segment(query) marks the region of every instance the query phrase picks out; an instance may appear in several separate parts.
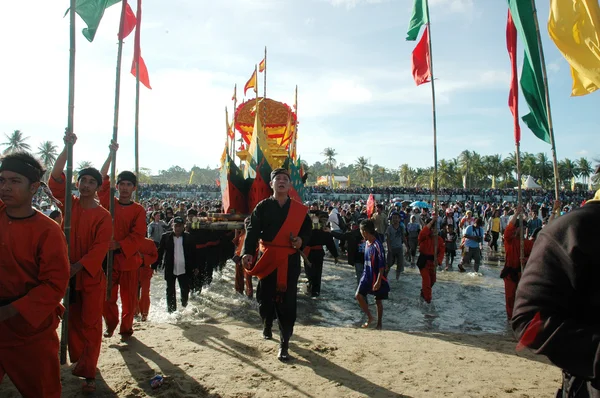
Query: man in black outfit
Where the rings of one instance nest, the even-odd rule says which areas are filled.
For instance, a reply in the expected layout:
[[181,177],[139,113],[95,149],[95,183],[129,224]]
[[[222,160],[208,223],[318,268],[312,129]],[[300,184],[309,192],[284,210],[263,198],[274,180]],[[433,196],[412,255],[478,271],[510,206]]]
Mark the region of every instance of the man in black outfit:
[[338,252],[334,243],[332,234],[326,226],[329,215],[327,212],[317,212],[320,229],[313,229],[309,240],[304,250],[311,265],[309,266],[305,263],[304,267],[308,282],[308,291],[314,299],[320,295],[322,274],[323,270],[323,265],[325,253],[323,247],[324,244],[334,257],[336,265],[338,262]]
[[[296,317],[297,284],[300,273],[300,252],[310,237],[312,224],[308,214],[308,208],[302,204],[289,198],[288,193],[292,185],[289,172],[284,169],[276,169],[272,171],[270,185],[274,192],[272,196],[258,203],[251,215],[242,252],[242,262],[249,274],[259,278],[256,297],[259,304],[259,312],[263,322],[263,337],[271,340],[273,319],[277,317],[280,331],[280,347],[277,359],[283,361],[289,360],[288,348],[289,340],[292,335]],[[254,255],[258,246],[259,252],[258,261],[254,261]]]
[[181,217],[174,217],[173,230],[162,235],[158,250],[158,261],[153,265],[153,269],[164,264],[164,274],[167,285],[166,294],[168,312],[174,312],[177,307],[176,300],[175,281],[178,281],[181,293],[181,298],[182,306],[186,308],[190,290],[190,281],[194,274],[198,275],[198,270],[195,264],[194,258],[195,248],[193,240],[188,232],[184,232],[185,220]]
[[556,397],[567,398],[600,397],[600,260],[596,249],[600,240],[600,189],[594,199],[589,201],[583,207],[556,219],[542,229],[538,236],[517,289],[512,321],[512,326],[520,340],[519,345],[531,348],[538,354],[545,355],[557,366],[563,370],[563,385]]

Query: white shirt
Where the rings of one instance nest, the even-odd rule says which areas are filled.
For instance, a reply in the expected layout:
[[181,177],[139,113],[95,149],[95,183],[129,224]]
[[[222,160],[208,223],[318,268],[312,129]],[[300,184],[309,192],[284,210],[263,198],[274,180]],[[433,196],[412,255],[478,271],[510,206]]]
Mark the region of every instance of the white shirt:
[[338,218],[338,214],[337,209],[334,208],[330,214],[328,220],[328,221],[330,224],[332,230],[340,230],[339,222]]
[[185,258],[183,246],[183,237],[178,237],[174,236],[174,268],[173,272],[175,276],[182,275],[186,273],[185,266]]

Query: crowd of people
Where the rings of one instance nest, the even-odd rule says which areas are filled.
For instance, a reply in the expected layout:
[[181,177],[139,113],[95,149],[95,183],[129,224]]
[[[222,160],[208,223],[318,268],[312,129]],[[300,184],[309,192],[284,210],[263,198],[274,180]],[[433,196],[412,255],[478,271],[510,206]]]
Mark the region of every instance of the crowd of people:
[[[213,272],[231,259],[236,266],[235,291],[257,300],[265,339],[273,339],[272,326],[277,319],[280,343],[277,358],[284,362],[290,361],[289,344],[294,332],[298,282],[304,263],[308,295],[320,297],[325,247],[336,263],[343,257],[356,271],[356,302],[366,318],[361,327],[383,328],[383,301],[393,294],[387,277],[395,266],[395,279],[400,279],[406,267],[418,267],[422,282],[419,298],[426,309],[432,304],[437,272],[453,272],[454,258],[458,257],[457,271],[465,273],[473,261],[473,272],[479,272],[484,248],[499,257],[504,250],[505,265],[500,275],[505,284],[506,314],[519,336],[519,343],[556,359],[565,368],[565,388],[572,389],[576,382],[597,393],[597,331],[585,321],[585,314],[598,311],[597,269],[590,267],[596,231],[600,193],[587,205],[571,195],[568,202],[527,201],[524,206],[493,199],[486,201],[465,200],[409,206],[409,202],[325,201],[302,204],[287,196],[292,185],[288,170],[274,169],[269,182],[274,195],[260,202],[244,222],[233,230],[211,228],[210,213],[223,213],[219,200],[143,198],[140,203],[133,200],[138,186],[136,174],[125,170],[117,175],[117,197],[112,197],[108,170],[118,145],[113,143],[102,169],[86,168],[77,173],[77,195],[72,195],[69,247],[61,225],[67,195],[64,171],[68,144],[76,144],[76,135],[66,132],[64,149],[56,160],[47,185],[42,181],[45,171],[37,159],[24,152],[5,156],[0,166],[0,379],[7,374],[24,397],[60,397],[61,391],[57,328],[65,308],[60,304],[68,289],[70,306],[67,325],[68,351],[74,376],[83,379],[82,392],[93,393],[102,338],[110,339],[116,331],[126,343],[134,333],[134,319],[148,321],[151,279],[157,270],[165,276],[167,312],[177,311],[176,283],[179,287],[181,305],[185,308],[191,294],[201,294],[203,287],[213,283]],[[377,319],[370,313],[368,295],[375,298]],[[568,361],[569,348],[586,361]],[[520,281],[528,257],[533,265],[525,270],[526,288]],[[568,302],[558,303],[553,289],[561,292]],[[36,358],[37,373],[30,372],[31,358]],[[40,187],[44,193],[42,198],[36,195]],[[566,284],[572,277],[579,283]],[[107,211],[113,206],[114,217]]]

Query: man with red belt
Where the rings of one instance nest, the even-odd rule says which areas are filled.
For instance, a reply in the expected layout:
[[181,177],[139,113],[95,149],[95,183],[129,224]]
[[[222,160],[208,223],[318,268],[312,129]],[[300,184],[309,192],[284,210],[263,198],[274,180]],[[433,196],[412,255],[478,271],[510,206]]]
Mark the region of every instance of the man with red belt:
[[[308,208],[288,196],[291,185],[290,175],[287,170],[280,168],[272,171],[270,184],[274,195],[258,203],[251,215],[242,252],[242,263],[250,274],[259,278],[256,297],[259,304],[259,312],[263,322],[263,338],[268,339],[272,338],[272,322],[276,315],[280,331],[280,348],[278,354],[278,360],[286,361],[290,359],[288,352],[289,340],[292,335],[296,317],[297,284],[300,273],[300,251],[309,240],[311,231],[311,221],[307,214]],[[259,244],[258,261],[254,262],[254,255]]]
[[131,171],[122,171],[117,178],[117,189],[119,193],[119,198],[111,197],[110,180],[107,175],[112,158],[112,152],[118,149],[117,144],[111,144],[111,153],[107,159],[101,171],[104,179],[102,186],[98,194],[101,205],[109,210],[110,200],[114,200],[113,241],[109,245],[114,254],[111,297],[104,304],[104,317],[106,325],[105,337],[111,337],[119,322],[119,312],[117,304],[119,289],[122,307],[120,333],[122,340],[127,340],[133,333],[133,322],[137,300],[138,284],[138,270],[142,264],[141,258],[138,251],[146,236],[146,212],[142,206],[132,201],[132,195],[137,186],[137,177]]
[[40,186],[40,181],[45,172],[39,162],[27,153],[15,153],[2,158],[0,168],[0,383],[6,373],[24,398],[59,398],[61,394],[60,367],[58,358],[59,342],[56,330],[64,309],[60,303],[66,292],[70,275],[70,268],[65,237],[59,225],[54,221],[32,208],[32,199]]
[[[512,317],[517,287],[521,277],[520,246],[520,234],[524,235],[524,230],[523,226],[524,222],[522,214],[522,207],[519,206],[509,221],[504,232],[505,260],[505,266],[499,275],[503,278],[505,286],[505,297],[507,317],[509,321]],[[523,241],[524,247],[524,261],[525,263],[530,254],[533,247],[534,241],[525,238]]]
[[[418,240],[420,254],[417,263],[422,279],[421,299],[430,304],[432,300],[432,288],[436,281],[436,270],[438,265],[441,265],[445,258],[445,247],[444,240],[439,236],[437,228],[437,221],[438,217],[436,213],[424,226],[419,235]],[[437,238],[437,253],[434,253],[434,246]]]
[[[71,363],[76,363],[72,370],[73,375],[85,378],[85,383],[82,388],[85,393],[95,392],[95,375],[102,342],[102,317],[105,298],[106,280],[102,265],[108,251],[112,233],[112,221],[109,212],[98,204],[95,199],[96,194],[102,183],[101,173],[96,168],[87,168],[79,171],[77,185],[79,197],[72,195],[70,250],[71,273],[70,308],[68,323],[68,346]],[[65,147],[55,162],[49,182],[50,189],[58,200],[65,204],[66,194],[66,182],[63,170],[66,163],[67,152]],[[74,144],[78,138],[73,134],[66,134],[65,143],[70,140]]]

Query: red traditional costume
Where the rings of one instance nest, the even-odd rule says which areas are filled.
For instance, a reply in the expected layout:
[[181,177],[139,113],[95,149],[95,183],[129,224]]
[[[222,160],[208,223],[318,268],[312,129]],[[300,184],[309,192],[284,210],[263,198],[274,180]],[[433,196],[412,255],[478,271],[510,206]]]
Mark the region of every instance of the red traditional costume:
[[139,268],[139,277],[140,291],[137,312],[141,313],[144,320],[148,316],[150,305],[150,289],[151,281],[154,271],[151,267],[158,259],[158,253],[157,248],[153,240],[146,238],[140,247],[139,251],[142,256],[142,267]]
[[60,303],[66,291],[70,274],[70,268],[65,237],[59,225],[49,218],[37,211],[30,217],[19,219],[10,218],[6,212],[4,203],[0,200],[0,306],[11,305],[18,311],[17,315],[0,322],[0,382],[6,373],[23,396],[35,398],[58,398],[61,394],[60,371],[58,356],[59,343],[56,330],[64,309]]
[[[520,238],[515,232],[517,228],[515,224],[509,222],[504,232],[504,244],[506,253],[505,258],[505,266],[501,273],[505,286],[505,297],[507,317],[510,321],[512,317],[516,294],[518,283],[521,277],[520,252]],[[524,239],[524,253],[525,261],[529,256],[533,247],[534,240]]]
[[[106,280],[102,265],[108,251],[112,233],[112,222],[110,214],[107,210],[100,206],[93,208],[83,208],[78,197],[72,196],[72,206],[70,248],[70,264],[80,263],[84,268],[77,273],[71,285],[74,290],[70,292],[72,300],[70,307],[68,342],[70,361],[77,364],[72,371],[74,375],[86,378],[95,378],[97,364],[100,352],[102,337],[102,322],[103,306],[105,299]],[[65,204],[65,177],[63,173],[61,183],[50,177],[49,187],[58,200]]]
[[[425,225],[419,234],[418,239],[420,257],[423,256],[423,260],[417,261],[422,279],[422,287],[421,294],[424,300],[428,303],[430,303],[432,299],[432,288],[436,281],[436,266],[444,261],[445,255],[445,244],[443,239],[439,235],[431,236],[431,230],[428,225]],[[435,236],[438,240],[437,247],[437,261],[434,261],[434,252]]]
[[137,299],[138,279],[138,270],[142,264],[138,251],[146,236],[146,214],[144,208],[136,203],[123,204],[110,195],[110,180],[106,177],[98,194],[102,206],[109,210],[110,200],[114,200],[115,211],[113,229],[113,239],[119,243],[120,248],[114,251],[114,257],[112,279],[112,288],[110,300],[104,303],[104,315],[107,331],[111,335],[119,323],[119,312],[117,304],[119,289],[122,306],[120,333],[123,337],[133,335],[133,322]]

